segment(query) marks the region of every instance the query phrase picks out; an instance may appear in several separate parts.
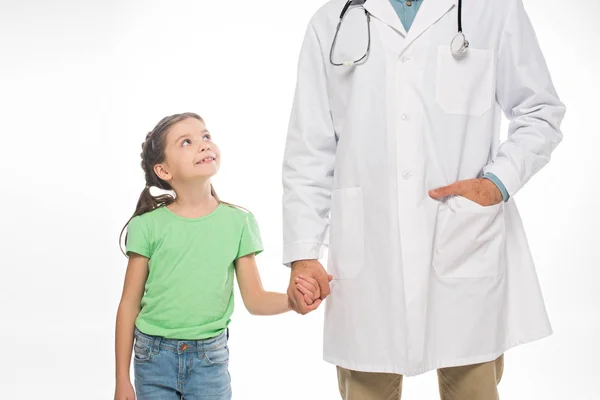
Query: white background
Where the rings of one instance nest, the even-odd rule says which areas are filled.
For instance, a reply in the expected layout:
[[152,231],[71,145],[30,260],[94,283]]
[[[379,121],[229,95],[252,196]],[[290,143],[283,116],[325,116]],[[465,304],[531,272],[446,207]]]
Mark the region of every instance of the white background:
[[[76,0],[0,1],[0,146],[4,166],[0,186],[0,347],[0,399],[111,399],[114,391],[113,331],[126,263],[118,248],[117,235],[134,208],[143,184],[139,155],[144,136],[162,116],[190,110],[203,116],[223,152],[223,166],[214,183],[221,198],[253,210],[260,224],[266,250],[258,259],[266,289],[285,291],[290,273],[281,264],[281,197],[280,166],[295,82],[297,59],[306,24],[324,0],[202,1],[86,1]],[[528,234],[555,334],[547,339],[508,351],[501,391],[502,399],[600,399],[600,371],[599,258],[600,132],[598,128],[600,77],[599,2],[591,1],[525,0],[559,93],[569,110],[562,126],[565,138],[550,162],[516,197]],[[338,399],[335,368],[321,360],[323,309],[305,317],[294,314],[272,317],[252,317],[245,311],[239,298],[231,329],[231,371],[235,399]],[[435,372],[405,380],[403,399],[438,399]]]

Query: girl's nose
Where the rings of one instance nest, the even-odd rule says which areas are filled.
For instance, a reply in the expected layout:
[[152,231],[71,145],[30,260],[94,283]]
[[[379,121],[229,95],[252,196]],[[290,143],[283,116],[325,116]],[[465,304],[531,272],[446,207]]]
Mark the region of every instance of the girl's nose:
[[211,150],[209,142],[203,141],[201,145],[199,147],[199,152],[202,152],[206,151]]

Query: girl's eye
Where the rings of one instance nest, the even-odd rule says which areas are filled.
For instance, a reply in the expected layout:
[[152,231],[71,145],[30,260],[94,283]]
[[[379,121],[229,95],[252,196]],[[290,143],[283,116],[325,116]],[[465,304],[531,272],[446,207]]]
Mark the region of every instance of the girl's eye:
[[211,135],[209,134],[205,134],[203,137],[204,140],[211,140]]
[[190,145],[191,144],[191,140],[189,139],[184,139],[182,142],[182,146]]

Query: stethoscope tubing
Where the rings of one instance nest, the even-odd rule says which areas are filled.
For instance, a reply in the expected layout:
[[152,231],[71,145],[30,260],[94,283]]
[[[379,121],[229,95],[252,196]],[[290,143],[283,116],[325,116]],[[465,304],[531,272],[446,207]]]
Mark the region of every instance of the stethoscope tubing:
[[[347,12],[352,5],[363,5],[367,0],[348,0],[342,9],[330,51],[330,63],[335,66],[349,66],[360,63],[368,57],[370,50],[371,42],[370,19],[370,13],[365,9],[366,19],[367,17],[368,42],[367,49],[364,55],[360,59],[353,61],[347,61],[340,63],[333,63],[333,53],[339,31]],[[457,27],[457,33],[451,43],[451,50],[453,54],[458,55],[464,54],[469,46],[469,44],[462,30],[462,0],[458,0]],[[454,48],[455,40],[459,39],[460,38],[462,42],[459,48],[455,52]]]

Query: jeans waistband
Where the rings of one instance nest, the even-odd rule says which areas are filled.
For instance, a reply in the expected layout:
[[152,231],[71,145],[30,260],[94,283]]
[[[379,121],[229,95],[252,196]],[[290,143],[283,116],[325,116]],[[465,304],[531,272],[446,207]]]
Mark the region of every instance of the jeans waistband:
[[150,346],[153,350],[155,354],[161,349],[172,351],[176,353],[193,352],[200,352],[213,351],[223,347],[227,344],[229,333],[229,328],[227,328],[220,334],[211,338],[196,340],[185,340],[164,338],[164,337],[148,335],[139,331],[135,326],[134,333],[136,342]]

